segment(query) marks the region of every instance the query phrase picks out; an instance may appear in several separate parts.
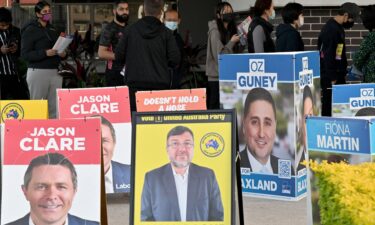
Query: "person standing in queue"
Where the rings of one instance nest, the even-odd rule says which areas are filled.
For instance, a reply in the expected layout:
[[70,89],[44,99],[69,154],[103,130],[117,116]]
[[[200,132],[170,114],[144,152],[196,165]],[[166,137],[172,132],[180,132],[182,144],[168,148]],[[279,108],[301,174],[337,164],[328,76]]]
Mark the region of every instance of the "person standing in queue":
[[207,96],[207,109],[220,109],[219,86],[218,63],[218,54],[228,54],[237,52],[241,51],[238,45],[240,38],[238,34],[237,36],[237,31],[234,19],[232,6],[227,2],[222,2],[217,4],[216,11],[216,19],[208,22],[209,29],[208,34],[207,48],[206,69],[206,76],[208,77]]
[[272,0],[256,0],[255,4],[250,10],[250,14],[252,18],[249,28],[247,36],[248,44],[248,52],[252,53],[275,52],[275,46],[273,41],[271,37],[271,34],[273,30],[273,25],[269,21],[275,18],[275,12],[273,2]]
[[49,118],[56,118],[56,89],[61,88],[62,86],[62,77],[58,73],[58,66],[61,58],[66,56],[65,52],[58,53],[57,49],[52,49],[59,36],[58,32],[51,24],[52,14],[50,4],[45,1],[39,1],[34,8],[36,18],[22,28],[21,37],[21,57],[28,62],[27,79],[28,86],[30,93],[30,99],[34,100],[47,99],[48,101],[48,106]]

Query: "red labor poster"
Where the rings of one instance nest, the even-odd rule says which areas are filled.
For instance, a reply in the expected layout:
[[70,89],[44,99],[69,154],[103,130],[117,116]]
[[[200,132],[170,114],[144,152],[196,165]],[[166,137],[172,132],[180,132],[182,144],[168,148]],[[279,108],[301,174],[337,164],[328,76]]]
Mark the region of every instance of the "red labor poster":
[[2,187],[2,201],[1,224],[44,224],[48,223],[61,224],[85,224],[95,225],[100,223],[100,162],[101,158],[100,153],[101,138],[100,133],[100,120],[96,118],[86,118],[88,119],[62,120],[5,120],[4,137]]
[[101,123],[102,143],[106,193],[121,193],[130,191],[131,138],[131,121],[128,87],[108,87],[106,88],[66,89],[60,89],[57,91],[58,101],[58,110],[59,118],[76,118],[101,117]]
[[200,88],[198,89],[169,90],[159,91],[145,91],[137,92],[136,95],[137,112],[163,111],[177,111],[200,110],[206,110],[206,88]]

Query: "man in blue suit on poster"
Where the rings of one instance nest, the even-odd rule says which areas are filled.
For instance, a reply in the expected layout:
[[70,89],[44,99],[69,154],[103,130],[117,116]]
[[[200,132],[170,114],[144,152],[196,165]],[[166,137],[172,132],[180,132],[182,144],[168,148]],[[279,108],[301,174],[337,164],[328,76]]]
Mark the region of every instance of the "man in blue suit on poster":
[[73,164],[72,164],[68,158],[58,153],[47,153],[47,154],[34,158],[30,163],[24,175],[24,184],[21,186],[25,197],[30,204],[30,212],[23,217],[5,225],[51,225],[49,224],[58,225],[99,225],[98,222],[86,220],[70,214],[68,213],[72,205],[74,197],[77,191],[77,174]]
[[141,200],[141,221],[223,221],[224,213],[220,191],[215,175],[214,171],[208,168],[199,166],[191,162],[194,151],[194,138],[193,133],[189,128],[182,126],[177,126],[170,130],[167,136],[167,151],[170,161],[170,163],[146,173]]
[[101,115],[102,144],[103,154],[103,158],[105,177],[105,183],[106,193],[115,193],[130,192],[130,165],[123,164],[112,160],[112,159],[116,145],[116,135],[115,130],[111,122]]

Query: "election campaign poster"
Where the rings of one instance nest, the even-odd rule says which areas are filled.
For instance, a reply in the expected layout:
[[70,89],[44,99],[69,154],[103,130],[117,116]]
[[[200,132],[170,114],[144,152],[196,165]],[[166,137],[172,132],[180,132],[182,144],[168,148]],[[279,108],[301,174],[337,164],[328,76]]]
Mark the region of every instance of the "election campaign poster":
[[48,105],[47,100],[1,100],[0,103],[1,120],[0,123],[2,123],[7,119],[47,119],[48,117]]
[[1,181],[2,191],[1,224],[38,224],[42,223],[81,224],[100,224],[100,200],[100,184],[101,180],[100,175],[101,150],[100,120],[96,118],[86,118],[88,119],[36,120],[6,120],[4,126],[3,172]]
[[362,83],[364,84],[332,85],[332,115],[335,117],[340,117],[363,116],[368,116],[375,115],[375,84],[369,83]]
[[199,225],[234,225],[234,181],[235,133],[234,110],[206,111],[161,112],[143,113],[136,113],[133,117],[133,163],[134,167],[132,185],[133,189],[131,201],[130,224],[135,225],[152,225],[179,224],[186,225],[190,224]]
[[[325,160],[331,163],[345,162],[351,164],[359,164],[365,162],[371,162],[375,154],[375,140],[374,136],[375,128],[375,117],[361,117],[345,118],[323,117],[309,117],[306,119],[307,133],[307,142],[310,158],[311,159],[317,162],[321,162]],[[314,224],[320,222],[318,200],[318,193],[319,189],[314,174],[312,174],[311,181],[313,217]]]
[[100,117],[102,124],[101,129],[102,138],[103,160],[105,176],[106,193],[110,194],[115,193],[129,193],[130,189],[131,140],[131,120],[128,87],[124,86],[122,87],[92,88],[82,89],[61,89],[57,90],[58,102],[58,110],[59,118],[77,118]]
[[151,91],[140,91],[136,93],[137,112],[163,111],[175,111],[198,110],[206,110],[206,88],[199,88],[197,89],[189,89],[173,90]]
[[235,108],[237,113],[242,189],[243,195],[256,197],[297,201],[306,195],[307,172],[305,166],[299,163],[308,158],[304,135],[305,131],[304,118],[308,115],[318,115],[320,110],[319,94],[319,81],[320,73],[318,52],[291,52],[289,53],[250,54],[224,54],[219,56],[220,101],[224,108]]

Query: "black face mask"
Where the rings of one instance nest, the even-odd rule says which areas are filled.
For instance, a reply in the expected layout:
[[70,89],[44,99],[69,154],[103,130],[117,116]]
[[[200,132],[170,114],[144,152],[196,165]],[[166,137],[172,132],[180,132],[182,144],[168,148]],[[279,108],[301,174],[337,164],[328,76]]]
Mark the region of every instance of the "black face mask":
[[354,23],[354,21],[349,22],[349,21],[345,22],[341,25],[345,28],[343,29],[349,29],[353,27]]
[[128,14],[126,14],[120,15],[116,13],[116,20],[121,23],[127,23],[129,18]]
[[222,17],[223,22],[229,23],[233,21],[234,21],[235,17],[233,13],[225,13],[227,14],[223,14]]

